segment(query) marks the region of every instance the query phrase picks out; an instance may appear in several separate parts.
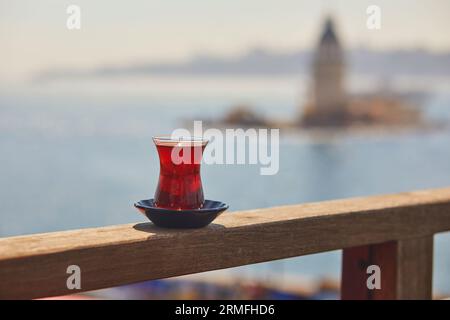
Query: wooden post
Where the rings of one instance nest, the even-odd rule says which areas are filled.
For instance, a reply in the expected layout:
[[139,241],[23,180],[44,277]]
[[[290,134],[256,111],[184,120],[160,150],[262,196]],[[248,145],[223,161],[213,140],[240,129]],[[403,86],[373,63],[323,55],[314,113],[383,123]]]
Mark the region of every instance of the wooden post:
[[[433,236],[427,236],[425,237],[408,239],[365,246],[354,247],[343,250],[342,276],[341,289],[341,298],[344,300],[382,300],[405,299],[432,299],[432,286]],[[380,267],[381,279],[381,289],[368,289],[367,284],[367,280],[371,273],[367,274],[367,267],[371,265],[376,265]]]

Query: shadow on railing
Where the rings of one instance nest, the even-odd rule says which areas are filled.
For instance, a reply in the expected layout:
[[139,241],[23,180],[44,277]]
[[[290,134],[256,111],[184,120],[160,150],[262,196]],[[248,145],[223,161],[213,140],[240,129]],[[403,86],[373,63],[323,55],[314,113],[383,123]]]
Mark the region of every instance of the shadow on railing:
[[[316,253],[344,248],[343,259],[341,293],[343,299],[430,299],[432,291],[433,234],[450,230],[450,188],[442,189],[312,203],[229,213],[221,216],[210,227],[193,230],[168,230],[158,228],[149,223],[133,224],[22,236],[0,239],[0,299],[25,299],[60,295],[109,287],[147,280],[164,278]],[[81,290],[69,290],[65,284],[68,276],[66,272],[68,265],[78,265],[82,271]],[[382,273],[380,290],[368,290],[366,283],[368,275],[366,271],[369,265],[378,265]]]

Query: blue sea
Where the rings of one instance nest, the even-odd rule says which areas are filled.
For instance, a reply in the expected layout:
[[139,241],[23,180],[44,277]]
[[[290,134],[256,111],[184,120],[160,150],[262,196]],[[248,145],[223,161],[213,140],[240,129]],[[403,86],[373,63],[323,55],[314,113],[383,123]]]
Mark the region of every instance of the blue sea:
[[[159,164],[151,137],[186,125],[186,120],[219,118],[235,105],[248,105],[265,116],[287,119],[297,115],[308,96],[307,78],[181,79],[163,78],[159,79],[96,79],[74,83],[53,84],[31,83],[9,87],[3,85],[0,90],[0,237],[125,223],[144,222],[143,218],[133,207],[133,201],[152,197],[156,186]],[[208,165],[201,169],[206,198],[222,200],[230,204],[230,210],[241,210],[307,202],[450,186],[450,129],[431,131],[349,133],[328,139],[318,139],[306,134],[282,135],[280,150],[280,171],[274,176],[261,176],[257,165]],[[297,275],[308,278],[339,278],[341,258],[340,251],[325,253],[236,268],[217,272],[274,280],[287,275]],[[420,89],[427,92],[427,97],[420,102],[421,111],[430,119],[450,121],[450,80],[398,79],[394,89],[403,92]],[[450,294],[450,234],[435,236],[434,290],[439,293]],[[353,91],[360,92],[369,88],[371,83],[352,79],[350,86]]]

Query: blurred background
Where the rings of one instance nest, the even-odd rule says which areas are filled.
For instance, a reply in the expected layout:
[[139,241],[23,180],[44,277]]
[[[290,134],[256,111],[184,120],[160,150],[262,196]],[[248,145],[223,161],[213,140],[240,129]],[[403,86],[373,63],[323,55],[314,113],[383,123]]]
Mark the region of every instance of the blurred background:
[[[374,2],[362,0],[330,1],[234,1],[179,0],[118,2],[76,0],[6,1],[0,0],[0,237],[146,221],[133,207],[133,201],[153,197],[160,166],[151,136],[167,133],[192,121],[206,119],[216,126],[272,126],[281,128],[280,172],[272,176],[260,176],[258,166],[228,165],[203,166],[202,175],[206,198],[221,200],[230,204],[231,211],[323,200],[450,186],[450,2],[446,0],[376,0],[381,12],[380,29],[368,29],[366,9]],[[114,298],[239,298],[332,299],[338,297],[341,252],[332,252],[92,292],[89,297]],[[434,290],[437,296],[450,294],[450,235],[435,236]],[[67,6],[77,4],[81,10],[81,29],[69,30],[66,26]],[[242,181],[252,181],[252,188],[236,188]],[[330,106],[329,100],[340,103]]]

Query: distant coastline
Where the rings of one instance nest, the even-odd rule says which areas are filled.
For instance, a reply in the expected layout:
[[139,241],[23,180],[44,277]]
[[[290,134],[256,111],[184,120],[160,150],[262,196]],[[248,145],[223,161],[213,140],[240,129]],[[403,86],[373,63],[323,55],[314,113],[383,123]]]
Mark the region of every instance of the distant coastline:
[[[92,77],[115,77],[135,75],[151,76],[160,75],[170,75],[174,76],[187,75],[196,76],[219,75],[235,75],[244,76],[267,75],[294,75],[309,74],[310,65],[313,54],[313,50],[302,50],[290,52],[277,52],[264,49],[254,49],[238,57],[232,58],[226,58],[214,56],[198,55],[185,62],[163,63],[139,63],[131,62],[125,65],[118,65],[100,66],[88,69],[72,68],[63,67],[44,70],[36,74],[32,80],[39,81],[51,81],[61,79]],[[346,51],[346,62],[349,73],[366,74],[382,77],[390,77],[396,75],[425,75],[450,76],[450,52],[440,53],[435,53],[424,50],[402,50],[376,51],[364,48],[360,48]]]

